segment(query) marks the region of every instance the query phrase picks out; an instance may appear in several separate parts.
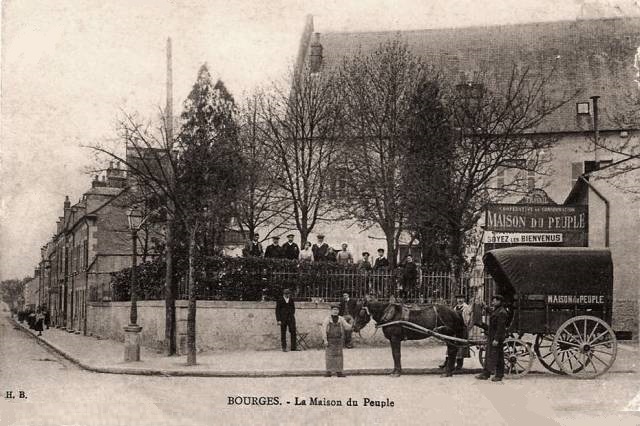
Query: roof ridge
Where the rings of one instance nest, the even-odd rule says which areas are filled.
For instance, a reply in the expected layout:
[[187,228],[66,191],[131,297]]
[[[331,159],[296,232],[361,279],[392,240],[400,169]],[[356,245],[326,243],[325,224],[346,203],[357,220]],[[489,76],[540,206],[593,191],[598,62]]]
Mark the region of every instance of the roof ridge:
[[611,17],[582,19],[546,21],[540,21],[517,23],[503,24],[477,25],[454,27],[450,26],[442,27],[415,29],[405,30],[401,29],[391,30],[367,30],[345,31],[334,31],[320,32],[323,37],[329,35],[367,34],[411,33],[417,33],[431,31],[462,30],[497,28],[536,26],[550,24],[565,24],[570,23],[585,24],[594,22],[615,21],[627,21],[636,20],[640,21],[640,14],[636,16]]

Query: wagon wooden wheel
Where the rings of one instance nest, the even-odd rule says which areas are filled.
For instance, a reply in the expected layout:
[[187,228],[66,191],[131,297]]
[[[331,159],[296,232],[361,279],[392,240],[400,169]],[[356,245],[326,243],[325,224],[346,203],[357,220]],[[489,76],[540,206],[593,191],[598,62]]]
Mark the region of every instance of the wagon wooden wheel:
[[537,334],[533,347],[539,361],[548,370],[557,374],[565,374],[556,363],[552,348],[554,336],[553,334]]
[[505,375],[506,378],[519,378],[527,374],[530,370],[533,364],[534,356],[529,344],[517,338],[509,338],[504,341],[503,347],[504,351]]
[[617,353],[617,341],[614,332],[606,322],[599,318],[591,316],[578,316],[565,321],[557,331],[552,344],[552,348],[556,364],[564,373],[580,379],[589,379],[597,377],[608,371],[615,361]]

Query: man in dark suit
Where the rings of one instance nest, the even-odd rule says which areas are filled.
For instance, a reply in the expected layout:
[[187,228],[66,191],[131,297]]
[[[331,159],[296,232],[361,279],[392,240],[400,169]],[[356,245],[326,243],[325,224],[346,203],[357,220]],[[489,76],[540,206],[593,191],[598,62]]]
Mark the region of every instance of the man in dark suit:
[[380,248],[377,251],[378,255],[378,259],[377,257],[374,264],[374,269],[378,270],[387,268],[389,267],[389,263],[388,259],[384,256],[384,249]]
[[[350,299],[350,296],[348,292],[344,292],[341,299],[339,306],[339,316],[344,317],[348,324],[352,325],[353,321],[353,317],[356,315],[357,305],[357,301],[354,299]],[[346,348],[353,348],[352,339],[352,330],[346,331],[345,329],[345,335],[344,344]]]
[[281,344],[283,353],[287,351],[286,332],[288,326],[291,339],[291,351],[297,351],[296,342],[296,332],[295,309],[295,305],[289,289],[284,289],[282,297],[278,298],[276,305],[276,319],[281,331]]
[[327,256],[329,249],[328,244],[324,242],[324,235],[320,234],[317,237],[317,243],[312,246],[312,250],[314,258],[314,261],[319,262],[323,262],[327,261]]
[[489,324],[487,338],[487,350],[483,372],[476,376],[477,379],[484,380],[488,379],[493,374],[492,381],[501,381],[504,375],[504,350],[503,346],[507,333],[508,324],[510,315],[503,305],[504,297],[498,294],[493,296],[492,301],[493,308],[489,320]]
[[283,258],[291,260],[298,260],[300,251],[298,245],[294,241],[294,235],[290,233],[287,237],[288,241],[283,244],[282,248]]
[[276,236],[272,237],[272,242],[273,243],[266,248],[264,257],[267,258],[278,259],[282,258],[282,247],[279,246],[279,236]]
[[413,261],[412,255],[406,255],[402,273],[401,280],[402,289],[406,296],[407,296],[415,289],[417,282],[418,275],[417,266]]
[[253,239],[247,242],[243,250],[243,257],[262,257],[263,253],[263,248],[259,240],[259,236],[258,232],[253,234]]

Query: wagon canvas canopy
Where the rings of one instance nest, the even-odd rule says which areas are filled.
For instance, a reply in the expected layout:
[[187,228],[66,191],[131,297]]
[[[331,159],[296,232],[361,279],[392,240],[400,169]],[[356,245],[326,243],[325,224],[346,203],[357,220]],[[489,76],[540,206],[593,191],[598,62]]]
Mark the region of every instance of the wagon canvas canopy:
[[510,299],[516,294],[598,295],[612,297],[613,285],[613,269],[611,255],[609,249],[602,249],[578,247],[511,247],[492,250],[486,253],[483,258],[485,269],[492,276],[496,283],[498,293]]

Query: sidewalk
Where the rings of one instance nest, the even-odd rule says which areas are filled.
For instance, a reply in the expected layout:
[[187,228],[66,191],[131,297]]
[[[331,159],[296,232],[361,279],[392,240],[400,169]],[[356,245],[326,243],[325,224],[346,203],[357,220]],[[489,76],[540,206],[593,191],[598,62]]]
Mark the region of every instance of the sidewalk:
[[[119,342],[74,334],[58,329],[43,330],[43,336],[37,337],[37,333],[24,324],[13,321],[18,327],[36,338],[43,344],[86,370],[103,373],[149,375],[210,377],[242,377],[319,376],[324,374],[324,351],[315,349],[295,352],[267,351],[233,351],[198,353],[197,358],[198,365],[186,366],[186,356],[167,357],[154,351],[141,347],[141,362],[123,362],[124,344]],[[389,373],[393,365],[390,347],[358,347],[344,350],[345,375],[384,375]],[[443,361],[445,350],[443,345],[423,347],[409,346],[404,345],[402,349],[403,374],[439,374],[443,372],[436,367]],[[638,354],[638,346],[627,342],[619,345],[618,357],[610,372],[633,372],[637,370]],[[465,359],[465,368],[461,371],[468,374],[479,372],[480,364],[477,359],[477,354],[472,354],[472,359]],[[543,373],[547,371],[535,359],[531,372]]]

